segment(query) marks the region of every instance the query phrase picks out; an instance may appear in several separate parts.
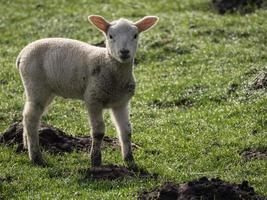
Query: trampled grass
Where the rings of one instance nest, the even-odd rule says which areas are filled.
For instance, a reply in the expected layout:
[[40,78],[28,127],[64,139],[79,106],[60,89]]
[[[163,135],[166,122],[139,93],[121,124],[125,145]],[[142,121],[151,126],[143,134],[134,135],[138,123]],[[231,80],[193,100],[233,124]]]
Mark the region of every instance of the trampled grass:
[[[256,159],[245,161],[240,154],[246,148],[267,148],[267,101],[266,90],[253,91],[249,89],[249,84],[257,74],[267,66],[267,10],[261,9],[248,15],[233,14],[219,15],[212,9],[208,0],[154,1],[133,1],[125,0],[95,1],[85,0],[69,1],[65,0],[45,1],[22,0],[8,1],[0,0],[0,132],[4,131],[11,123],[20,119],[23,106],[23,87],[15,63],[16,56],[25,45],[37,39],[47,37],[66,37],[80,40],[93,44],[102,40],[103,36],[87,22],[87,15],[92,14],[100,14],[111,20],[121,17],[137,20],[145,15],[156,15],[160,17],[160,22],[156,27],[142,35],[137,57],[138,63],[134,71],[137,81],[137,91],[131,103],[131,117],[134,129],[133,141],[143,147],[134,152],[138,165],[153,173],[159,173],[159,180],[133,178],[115,181],[84,181],[79,170],[90,166],[88,154],[79,152],[57,156],[44,153],[49,164],[48,168],[35,167],[29,163],[26,153],[16,154],[14,148],[0,145],[0,178],[4,179],[10,176],[10,180],[0,182],[0,199],[136,199],[137,194],[145,188],[150,188],[167,180],[182,182],[203,176],[216,177],[232,182],[240,182],[246,178],[259,194],[267,195],[267,161]],[[43,116],[44,121],[74,135],[88,135],[90,131],[87,121],[87,114],[82,102],[57,98],[52,105],[47,115]],[[119,151],[107,149],[103,151],[103,160],[105,164],[110,163],[123,164]],[[107,135],[115,136],[115,131],[106,113]]]

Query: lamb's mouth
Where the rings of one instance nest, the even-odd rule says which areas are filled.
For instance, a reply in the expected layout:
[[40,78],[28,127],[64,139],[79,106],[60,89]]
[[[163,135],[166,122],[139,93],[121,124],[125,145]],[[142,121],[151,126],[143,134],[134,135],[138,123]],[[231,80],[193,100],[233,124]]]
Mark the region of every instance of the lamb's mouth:
[[120,55],[120,59],[123,61],[126,61],[130,59],[130,55]]

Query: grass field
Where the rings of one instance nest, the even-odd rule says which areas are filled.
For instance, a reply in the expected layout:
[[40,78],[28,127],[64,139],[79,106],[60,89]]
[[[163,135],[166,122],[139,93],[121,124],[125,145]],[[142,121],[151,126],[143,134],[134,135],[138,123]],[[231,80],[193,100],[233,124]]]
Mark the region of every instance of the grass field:
[[[247,148],[267,148],[267,99],[266,90],[250,90],[249,85],[255,76],[267,66],[267,12],[264,8],[248,15],[233,14],[219,15],[212,9],[208,0],[152,1],[108,0],[80,0],[72,1],[68,0],[42,1],[27,0],[27,4],[21,0],[8,1],[0,0],[0,132],[4,131],[10,124],[20,119],[24,103],[22,83],[14,63],[19,51],[28,43],[40,38],[49,37],[66,37],[81,40],[93,44],[102,40],[104,36],[86,21],[89,14],[100,14],[111,20],[121,17],[137,20],[145,15],[157,15],[161,19],[157,26],[142,36],[137,56],[138,63],[135,69],[135,74],[137,81],[137,91],[131,103],[131,119],[133,126],[133,141],[142,147],[134,152],[137,164],[152,173],[159,173],[159,180],[132,178],[114,181],[84,181],[79,169],[84,169],[90,166],[88,153],[76,152],[60,156],[52,155],[44,152],[45,158],[50,166],[45,168],[36,167],[30,164],[26,153],[18,154],[14,153],[15,148],[0,145],[0,178],[11,177],[9,181],[0,182],[0,199],[136,199],[137,194],[145,188],[151,188],[167,180],[182,182],[203,176],[217,177],[230,182],[240,182],[246,178],[259,194],[267,195],[267,161],[258,159],[245,161],[240,154]],[[48,113],[43,117],[43,121],[74,135],[88,135],[90,131],[87,121],[87,113],[82,102],[57,98],[52,105]],[[119,150],[104,149],[103,154],[104,164],[112,163],[123,164]],[[117,136],[106,112],[107,136]]]

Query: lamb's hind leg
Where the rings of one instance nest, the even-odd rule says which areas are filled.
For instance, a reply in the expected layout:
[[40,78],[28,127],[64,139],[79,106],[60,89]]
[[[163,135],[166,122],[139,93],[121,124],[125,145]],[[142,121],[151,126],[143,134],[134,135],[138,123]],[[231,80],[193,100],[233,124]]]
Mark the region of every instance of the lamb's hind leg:
[[39,165],[43,165],[45,164],[42,158],[42,157],[39,145],[39,137],[38,132],[39,122],[42,114],[44,110],[44,107],[35,102],[26,102],[25,105],[23,115],[23,123],[24,139],[28,140],[27,141],[27,144],[29,156],[30,160],[35,164]]
[[[47,106],[52,100],[52,94],[45,89],[47,87],[37,87],[37,84],[35,84],[35,87],[30,87],[26,85],[25,90],[26,88],[26,102],[24,107],[23,116],[23,134],[24,144],[28,149],[29,157],[31,161],[35,164],[40,165],[45,165],[45,163],[42,157],[42,156],[39,145],[39,137],[38,130],[41,117],[44,111]],[[30,85],[33,86],[33,84]]]
[[[27,132],[29,132],[25,129],[27,128],[24,128],[23,135],[23,145],[24,149],[28,149],[28,145]],[[31,114],[31,110],[30,108],[32,107],[36,107],[36,106],[34,106],[34,102],[33,104],[32,102],[33,105],[33,106],[32,106],[30,102],[26,102],[24,108],[23,115],[27,115],[30,111]],[[48,106],[51,102],[53,100],[54,96],[51,96],[47,101],[45,107]],[[37,102],[37,106],[38,107],[40,107],[39,109],[42,114],[44,112],[41,110],[45,109],[40,105],[39,106]],[[24,119],[23,121],[23,127],[26,127],[25,124],[27,123]],[[34,114],[38,115],[38,111],[37,113]],[[25,120],[25,117],[24,118]],[[39,122],[38,123],[39,125]]]

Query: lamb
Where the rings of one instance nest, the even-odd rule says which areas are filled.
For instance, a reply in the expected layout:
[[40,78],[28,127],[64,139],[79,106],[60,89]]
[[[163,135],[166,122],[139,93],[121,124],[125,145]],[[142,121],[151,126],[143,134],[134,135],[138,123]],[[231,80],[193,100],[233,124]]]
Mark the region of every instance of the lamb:
[[24,127],[23,140],[24,147],[28,150],[30,160],[37,165],[44,165],[46,164],[42,156],[39,145],[38,128],[42,114],[56,95],[66,98],[71,98],[83,100],[88,111],[89,119],[91,126],[92,143],[91,152],[91,165],[94,167],[101,165],[101,143],[104,136],[105,126],[102,114],[104,109],[110,109],[112,118],[119,136],[123,160],[128,167],[133,168],[137,167],[133,155],[131,145],[131,124],[129,120],[129,102],[135,91],[135,80],[133,72],[133,62],[136,51],[140,33],[149,29],[157,23],[159,17],[151,16],[147,16],[140,20],[134,23],[125,19],[120,19],[109,23],[103,16],[91,15],[87,19],[100,30],[104,35],[106,39],[106,47],[96,47],[80,41],[64,38],[51,38],[41,39],[27,45],[20,53],[16,62],[25,90],[26,100],[23,112],[23,125]]

